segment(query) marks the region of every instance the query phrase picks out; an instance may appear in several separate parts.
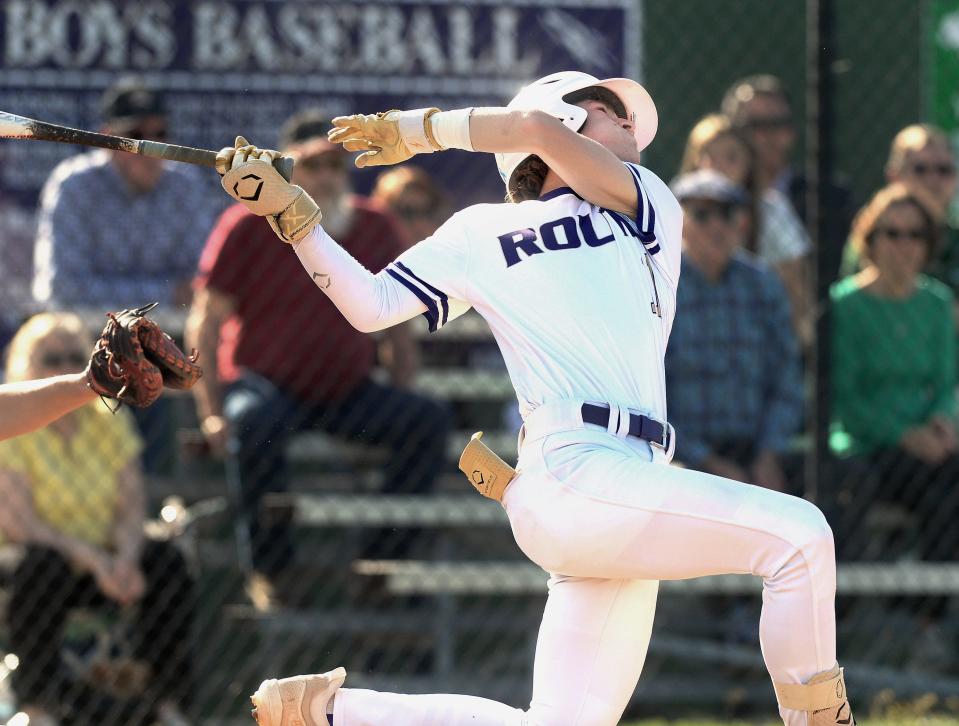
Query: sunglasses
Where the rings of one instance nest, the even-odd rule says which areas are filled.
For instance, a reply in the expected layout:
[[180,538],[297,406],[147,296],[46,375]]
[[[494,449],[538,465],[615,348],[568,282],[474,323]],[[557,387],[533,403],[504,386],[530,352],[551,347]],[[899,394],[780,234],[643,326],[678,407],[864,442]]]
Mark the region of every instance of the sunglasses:
[[126,137],[131,139],[140,140],[165,141],[168,137],[168,130],[165,128],[155,128],[151,129],[135,128],[126,133]]
[[42,366],[46,368],[77,368],[84,367],[88,360],[88,356],[78,352],[71,352],[69,353],[51,353],[43,355],[40,361]]
[[690,205],[685,208],[687,216],[700,225],[705,225],[715,218],[719,219],[728,225],[734,218],[739,209],[737,205],[717,203],[708,205]]
[[915,241],[925,241],[927,236],[924,230],[916,228],[909,229],[887,226],[885,227],[878,227],[874,233],[878,236],[883,236],[894,242],[906,241],[910,240]]
[[953,177],[956,173],[956,168],[954,164],[948,163],[929,164],[920,162],[914,164],[910,166],[911,171],[918,176],[924,176],[928,174],[935,174],[942,177]]
[[748,118],[744,124],[746,128],[756,130],[790,128],[793,124],[793,118],[789,115],[783,115],[779,116]]

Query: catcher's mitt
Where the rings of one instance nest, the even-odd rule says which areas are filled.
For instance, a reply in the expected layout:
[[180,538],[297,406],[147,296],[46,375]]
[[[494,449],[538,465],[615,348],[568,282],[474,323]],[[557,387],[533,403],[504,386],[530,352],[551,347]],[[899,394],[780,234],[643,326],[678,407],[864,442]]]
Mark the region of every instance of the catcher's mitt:
[[103,397],[118,400],[118,405],[125,403],[138,407],[148,406],[158,398],[164,386],[179,389],[189,389],[202,374],[202,369],[196,364],[197,354],[194,349],[188,357],[155,322],[144,315],[158,305],[152,304],[107,314],[108,321],[95,346],[86,373],[87,382],[91,389]]

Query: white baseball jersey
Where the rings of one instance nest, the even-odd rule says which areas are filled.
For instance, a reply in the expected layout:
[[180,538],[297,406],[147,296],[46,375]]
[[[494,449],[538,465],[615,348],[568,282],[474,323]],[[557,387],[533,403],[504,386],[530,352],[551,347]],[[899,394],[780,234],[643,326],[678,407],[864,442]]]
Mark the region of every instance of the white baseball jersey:
[[524,416],[546,401],[565,399],[605,402],[667,418],[663,358],[675,311],[676,289],[680,270],[681,208],[666,185],[649,170],[629,163],[639,195],[635,218],[590,204],[568,187],[556,189],[538,199],[515,204],[478,204],[456,214],[432,236],[413,247],[387,268],[388,273],[414,293],[426,307],[430,330],[439,329],[472,306],[487,320],[502,352]]

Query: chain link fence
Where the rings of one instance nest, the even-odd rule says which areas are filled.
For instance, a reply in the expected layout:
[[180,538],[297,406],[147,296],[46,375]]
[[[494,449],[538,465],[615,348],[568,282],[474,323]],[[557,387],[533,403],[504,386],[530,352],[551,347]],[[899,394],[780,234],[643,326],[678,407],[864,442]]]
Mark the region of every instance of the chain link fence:
[[[705,310],[686,271],[667,364],[668,392],[683,465],[731,474],[813,499],[827,514],[838,543],[838,648],[860,714],[905,702],[920,710],[959,711],[959,526],[955,293],[959,283],[955,148],[959,1],[725,0],[504,0],[421,2],[2,0],[0,4],[0,109],[41,120],[215,149],[242,133],[255,143],[296,149],[298,180],[321,202],[326,229],[370,269],[379,270],[462,206],[504,196],[491,159],[455,151],[416,158],[416,170],[358,171],[318,139],[333,114],[431,106],[501,105],[526,81],[564,68],[640,79],[659,106],[660,130],[642,162],[665,180],[706,167],[721,172],[751,194],[743,210],[716,209],[701,198],[685,202],[688,247],[703,243],[702,227],[722,223],[739,238],[735,261],[761,259],[772,297]],[[459,451],[477,429],[506,460],[514,460],[520,419],[509,378],[486,324],[472,312],[432,335],[419,318],[378,337],[353,332],[263,223],[227,206],[211,170],[156,165],[63,145],[0,140],[0,305],[7,381],[81,369],[104,312],[160,300],[155,317],[179,342],[198,348],[206,374],[193,393],[166,393],[154,407],[110,414],[99,401],[36,433],[0,443],[3,545],[0,719],[22,725],[24,709],[63,724],[247,724],[248,696],[263,678],[346,666],[352,686],[411,692],[469,692],[525,707],[530,695],[532,658],[548,577],[522,557],[502,508],[476,495],[456,468]],[[758,645],[759,581],[746,575],[663,583],[651,649],[627,716],[770,715],[775,704]],[[139,81],[118,97],[103,91],[132,72]]]

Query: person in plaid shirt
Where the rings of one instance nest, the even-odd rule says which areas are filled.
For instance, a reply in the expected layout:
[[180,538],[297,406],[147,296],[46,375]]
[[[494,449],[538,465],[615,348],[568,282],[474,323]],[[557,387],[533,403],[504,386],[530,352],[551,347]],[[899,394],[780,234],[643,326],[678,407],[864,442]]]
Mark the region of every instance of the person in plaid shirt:
[[673,182],[673,190],[684,209],[682,276],[677,305],[679,311],[666,354],[667,394],[671,420],[678,431],[676,457],[691,468],[781,491],[789,491],[781,457],[802,425],[802,380],[798,343],[792,328],[788,297],[776,273],[741,248],[748,198],[744,191],[718,172],[705,170],[682,175]]

